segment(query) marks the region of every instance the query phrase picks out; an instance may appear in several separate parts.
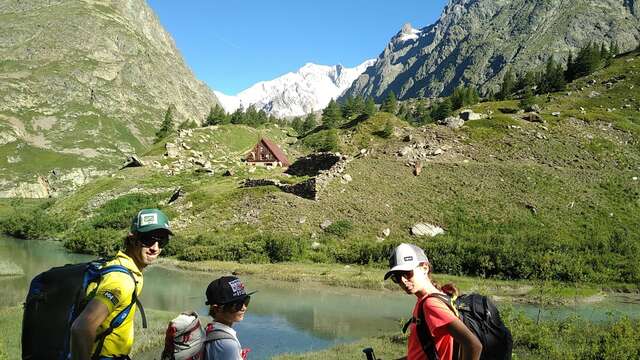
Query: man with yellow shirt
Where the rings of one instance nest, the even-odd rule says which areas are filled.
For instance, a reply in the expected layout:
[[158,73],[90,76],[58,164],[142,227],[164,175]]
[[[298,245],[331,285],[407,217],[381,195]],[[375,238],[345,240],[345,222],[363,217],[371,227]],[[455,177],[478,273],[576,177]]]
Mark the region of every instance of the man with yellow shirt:
[[129,273],[117,271],[106,273],[97,284],[91,284],[87,289],[87,305],[72,324],[71,331],[71,354],[73,360],[108,359],[128,359],[134,338],[133,321],[137,306],[136,301],[142,290],[143,284],[142,270],[155,261],[173,234],[170,230],[167,216],[159,209],[141,209],[132,222],[131,230],[125,240],[125,250],[118,252],[115,257],[104,265],[120,265],[127,269]]

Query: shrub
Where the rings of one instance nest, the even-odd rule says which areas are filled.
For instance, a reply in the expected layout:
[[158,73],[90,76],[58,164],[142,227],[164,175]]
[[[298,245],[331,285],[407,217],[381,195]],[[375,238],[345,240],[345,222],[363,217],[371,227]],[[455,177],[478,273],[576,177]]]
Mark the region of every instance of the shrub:
[[67,222],[57,216],[51,215],[42,207],[27,210],[23,209],[17,210],[11,215],[0,220],[0,230],[9,235],[22,239],[49,239],[54,235],[65,230]]
[[156,208],[161,196],[156,194],[152,195],[138,193],[125,195],[111,200],[104,204],[99,210],[97,215],[91,219],[91,225],[95,228],[127,229],[130,225],[132,219],[139,210],[145,208]]
[[299,258],[303,251],[301,239],[283,234],[278,235],[270,234],[263,235],[258,235],[254,240],[259,239],[264,242],[266,254],[271,262],[284,262],[294,260],[295,258]]
[[327,234],[331,234],[336,236],[342,238],[346,237],[351,231],[353,227],[351,221],[347,220],[338,220],[330,225],[324,230]]
[[124,237],[122,231],[113,229],[95,229],[89,226],[83,226],[73,230],[64,241],[64,246],[68,249],[73,252],[97,255],[103,257],[107,257],[115,255],[118,250],[122,249],[124,241]]

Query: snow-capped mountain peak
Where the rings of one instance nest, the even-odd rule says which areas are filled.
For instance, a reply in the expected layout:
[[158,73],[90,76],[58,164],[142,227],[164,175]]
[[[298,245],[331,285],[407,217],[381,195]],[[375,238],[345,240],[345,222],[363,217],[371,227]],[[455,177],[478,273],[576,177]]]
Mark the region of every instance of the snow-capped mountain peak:
[[251,105],[255,106],[257,110],[263,110],[270,114],[281,118],[286,117],[301,116],[325,108],[329,101],[338,97],[349,87],[356,78],[375,62],[375,60],[368,60],[353,68],[347,68],[341,65],[330,66],[307,63],[295,72],[291,72],[269,81],[260,82],[234,96],[229,96],[216,91],[215,93],[226,112],[233,112],[241,106],[245,109]]

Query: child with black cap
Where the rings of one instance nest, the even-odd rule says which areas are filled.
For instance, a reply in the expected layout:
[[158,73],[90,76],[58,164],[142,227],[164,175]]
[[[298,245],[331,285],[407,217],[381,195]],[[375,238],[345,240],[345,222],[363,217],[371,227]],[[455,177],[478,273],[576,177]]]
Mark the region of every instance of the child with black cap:
[[211,282],[208,286],[206,291],[207,305],[209,305],[209,315],[214,318],[214,322],[208,324],[206,330],[207,336],[205,345],[204,360],[239,360],[246,359],[246,356],[250,349],[242,349],[241,345],[237,337],[236,331],[232,327],[233,323],[243,320],[251,295],[256,292],[247,293],[243,284],[237,277],[231,276],[223,276]]

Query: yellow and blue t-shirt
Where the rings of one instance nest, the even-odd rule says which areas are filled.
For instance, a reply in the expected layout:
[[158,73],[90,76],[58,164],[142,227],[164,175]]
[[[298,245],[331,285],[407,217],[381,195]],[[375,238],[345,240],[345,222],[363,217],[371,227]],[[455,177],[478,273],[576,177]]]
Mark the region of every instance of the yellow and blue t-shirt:
[[[134,284],[130,275],[122,272],[112,272],[103,276],[99,284],[91,283],[87,289],[87,296],[95,290],[95,294],[93,298],[107,306],[109,314],[102,324],[98,327],[96,334],[98,335],[107,330],[112,319],[116,316],[131,303],[134,289],[139,297],[143,286],[143,277],[141,272],[131,257],[120,251],[119,251],[114,259],[106,263],[105,266],[114,265],[121,265],[130,270],[137,284]],[[121,325],[105,338],[104,343],[99,355],[105,357],[115,357],[129,354],[134,341],[134,328],[133,324],[137,307],[134,303],[129,314]],[[96,350],[97,342],[93,347],[92,354]]]

